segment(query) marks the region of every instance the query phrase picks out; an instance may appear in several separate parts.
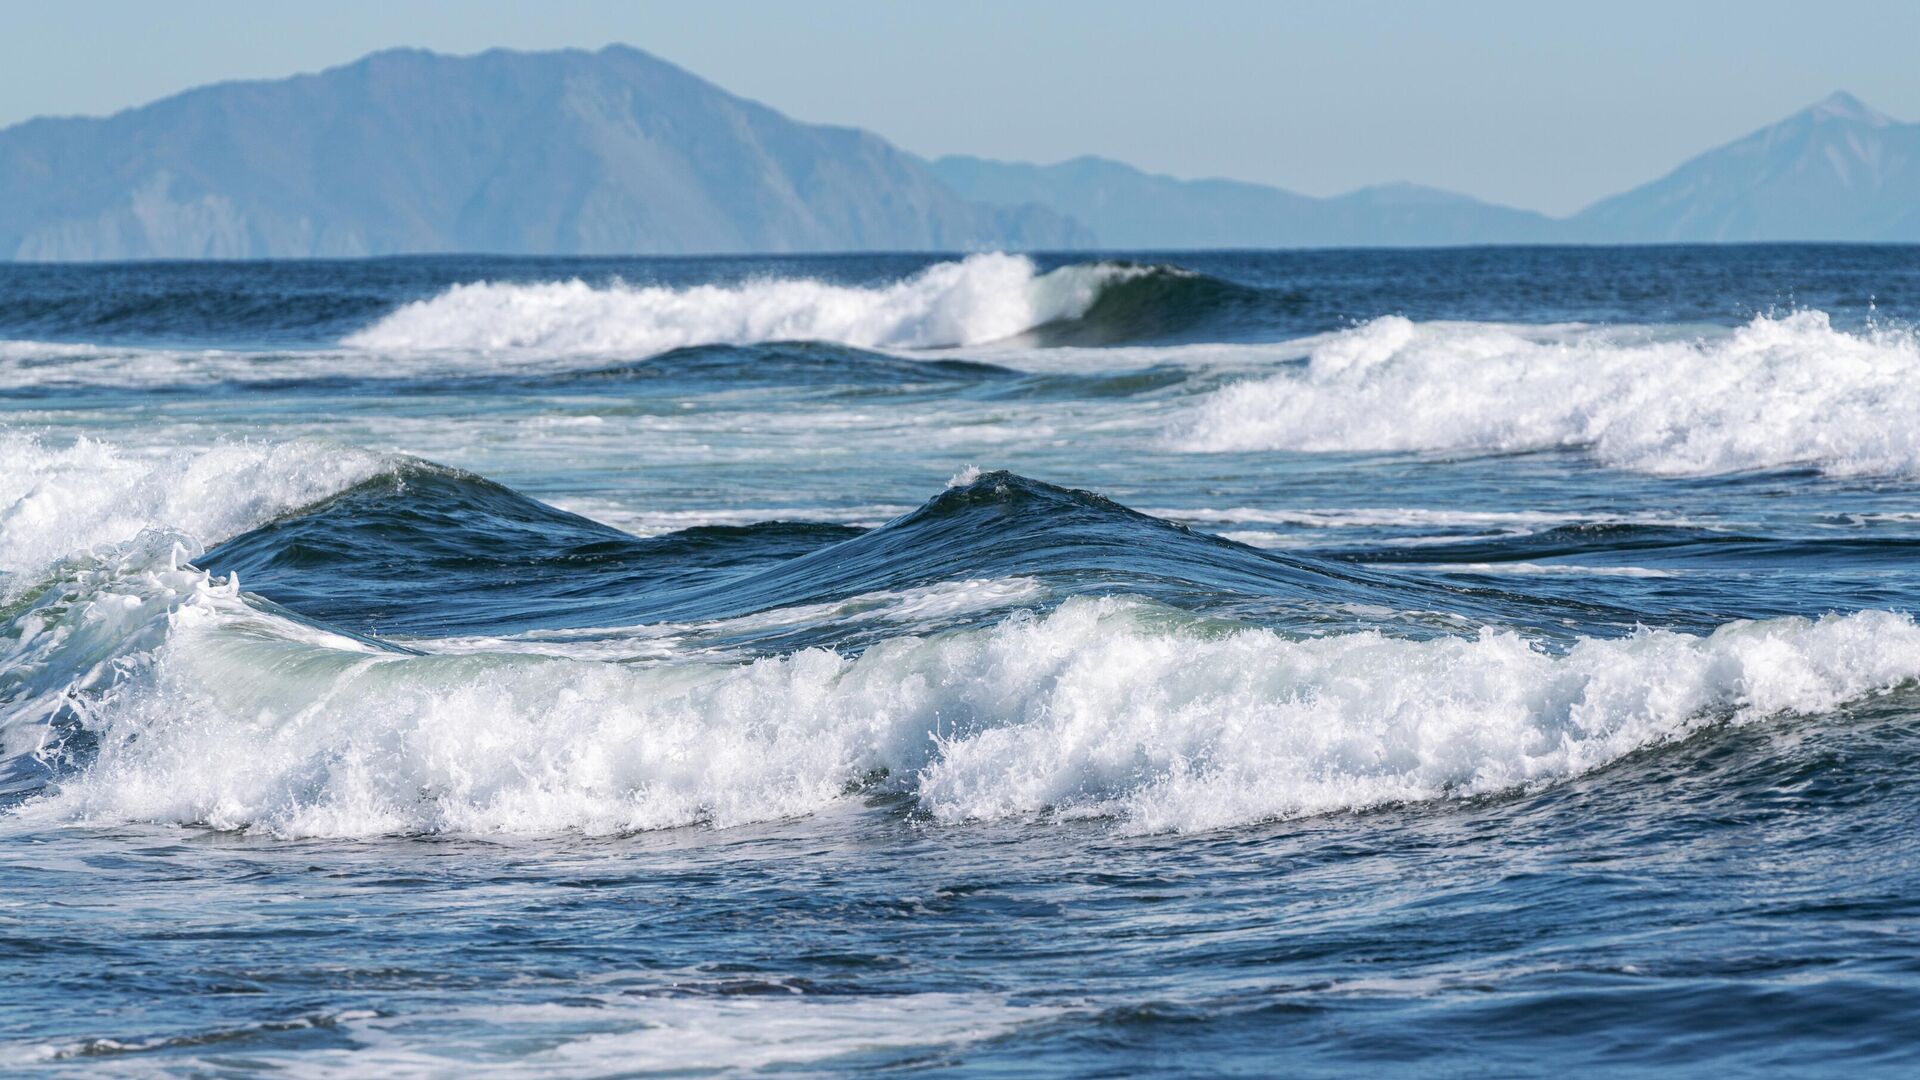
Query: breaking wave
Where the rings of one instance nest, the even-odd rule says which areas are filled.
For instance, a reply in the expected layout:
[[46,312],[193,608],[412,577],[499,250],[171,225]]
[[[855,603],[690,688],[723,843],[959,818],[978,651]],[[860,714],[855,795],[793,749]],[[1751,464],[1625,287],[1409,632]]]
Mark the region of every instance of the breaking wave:
[[1388,316],[1310,344],[1307,361],[1274,376],[1233,384],[1209,394],[1173,434],[1175,445],[1191,451],[1383,451],[1498,452],[1580,447],[1608,466],[1661,474],[1712,474],[1807,466],[1833,475],[1920,474],[1920,342],[1910,330],[1874,330],[1857,334],[1835,330],[1824,313],[1806,310],[1783,317],[1759,317],[1726,335],[1680,340],[1588,329],[1541,330],[1490,324],[1420,323]]
[[[110,521],[84,505],[55,534],[113,540],[142,512],[216,533],[267,515],[274,519],[203,559],[256,568],[265,580],[321,573],[347,595],[402,584],[394,568],[423,565],[458,622],[461,565],[477,567],[471,591],[534,613],[530,630],[383,640],[285,608],[182,560],[172,531],[146,528],[75,563],[5,609],[0,642],[0,793],[27,817],[80,822],[171,821],[289,836],[638,830],[693,825],[728,826],[814,812],[852,795],[895,793],[938,822],[1103,817],[1143,832],[1199,830],[1312,813],[1496,793],[1560,781],[1715,724],[1831,709],[1920,676],[1920,625],[1888,611],[1733,623],[1705,635],[1644,628],[1620,637],[1559,637],[1457,624],[1451,633],[1392,631],[1392,602],[1473,604],[1469,593],[1336,572],[1309,559],[1272,557],[1179,528],[1094,497],[1001,473],[963,476],[919,510],[873,531],[775,525],[634,539],[474,477],[419,464],[381,472],[337,494],[282,484],[274,450],[241,450],[140,472],[115,490],[200,492]],[[1362,600],[1374,627],[1301,632],[1183,608],[1144,594],[1228,596],[1280,594],[1289,607]],[[669,615],[609,629],[541,628],[543,610],[579,619],[621,574],[628,603]],[[121,467],[108,447],[38,452],[57,467],[71,453]],[[727,574],[661,581],[661,567],[704,565]],[[369,463],[325,457],[338,482]],[[298,515],[279,510],[315,491],[327,497]],[[797,626],[826,636],[784,647]],[[787,557],[743,556],[767,544]]]
[[270,444],[234,442],[193,449],[170,448],[144,452],[86,438],[62,445],[20,432],[0,431],[0,552],[0,600],[29,585],[54,564],[71,556],[128,542],[145,533],[163,530],[193,549],[225,539],[360,482],[385,467],[379,455],[313,443]]
[[78,702],[43,760],[76,748],[64,774],[20,812],[80,821],[162,820],[301,837],[446,832],[617,832],[698,824],[727,826],[814,812],[854,792],[899,791],[938,821],[1110,815],[1132,830],[1198,830],[1303,814],[1507,791],[1564,779],[1716,723],[1823,710],[1920,675],[1920,629],[1906,616],[1883,613],[1733,624],[1705,637],[1650,630],[1619,640],[1586,639],[1557,655],[1507,631],[1415,642],[1367,632],[1295,640],[1261,628],[1225,629],[1129,598],[1071,599],[1047,615],[1017,614],[985,629],[888,639],[855,656],[817,648],[754,661],[635,665],[531,654],[403,655],[252,607],[233,587],[187,568],[149,567],[74,602],[12,644],[9,670],[31,670],[72,649],[131,656],[113,682],[60,691]]
[[[806,340],[869,348],[920,348],[974,345],[1004,340],[1038,328],[1070,326],[1097,307],[1105,313],[1111,335],[1150,330],[1167,319],[1133,309],[1138,301],[1152,302],[1160,289],[1135,297],[1110,298],[1109,291],[1140,280],[1163,281],[1182,271],[1120,263],[1074,264],[1043,273],[1027,257],[993,253],[937,264],[893,284],[862,287],[804,278],[762,279],[734,285],[703,285],[681,288],[616,284],[598,287],[578,280],[532,284],[482,282],[457,285],[432,298],[408,304],[344,339],[347,346],[386,351],[453,349],[531,351],[545,353],[646,355],[688,346]],[[1090,341],[1104,336],[1089,330]]]

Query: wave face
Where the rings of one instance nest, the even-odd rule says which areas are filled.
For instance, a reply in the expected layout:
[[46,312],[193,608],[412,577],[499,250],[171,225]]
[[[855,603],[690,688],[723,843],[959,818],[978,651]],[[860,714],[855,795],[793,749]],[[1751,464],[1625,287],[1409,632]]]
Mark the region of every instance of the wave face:
[[1096,303],[1105,287],[1141,272],[1123,264],[1072,265],[1042,275],[1028,258],[999,254],[983,254],[933,266],[904,281],[874,288],[837,285],[811,279],[760,280],[735,286],[637,287],[615,284],[598,288],[580,281],[533,284],[476,283],[456,286],[434,298],[409,304],[345,339],[348,346],[385,351],[463,349],[645,355],[694,345],[816,340],[862,347],[915,348],[972,345],[1001,340],[1044,325],[1077,319]]
[[1418,323],[1387,316],[1313,345],[1305,366],[1268,379],[1243,382],[1215,392],[1175,436],[1177,446],[1194,451],[1336,451],[1506,452],[1580,447],[1608,466],[1679,476],[1810,466],[1835,475],[1920,473],[1920,435],[1910,421],[1920,406],[1920,343],[1904,329],[1852,334],[1835,330],[1825,313],[1808,311],[1781,317],[1758,317],[1729,334],[1700,340],[1637,341],[1601,331],[1545,334],[1519,327]]
[[[860,529],[827,524],[766,522],[745,526],[700,526],[645,538],[548,506],[479,477],[418,462],[406,462],[368,478],[320,502],[221,543],[195,561],[222,575],[241,574],[253,589],[320,619],[357,630],[419,635],[522,632],[557,626],[658,621],[690,607],[675,598],[861,535]],[[780,606],[803,598],[749,593],[733,607]]]
[[[1051,599],[1119,593],[1172,606],[1249,616],[1303,632],[1377,625],[1416,635],[1457,629],[1460,613],[1493,614],[1550,634],[1569,615],[1568,605],[1514,594],[1432,584],[1302,555],[1259,551],[1130,510],[1092,493],[1060,488],[1005,472],[968,475],[918,509],[869,530],[815,523],[763,522],[747,527],[702,526],[643,539],[547,506],[478,477],[411,463],[209,550],[196,562],[219,575],[238,574],[264,596],[355,632],[414,635],[521,634],[584,626],[704,626],[731,646],[770,654],[806,646],[864,647],[898,626],[849,627],[822,614],[877,598],[919,596],[960,583],[1033,582]],[[1577,609],[1593,625],[1604,621],[1606,609],[1588,602]],[[965,610],[977,622],[1001,608],[991,604]],[[1635,624],[1636,612],[1613,612],[1623,628]],[[1447,608],[1438,616],[1413,607]]]
[[[375,477],[206,553],[225,581],[160,552],[164,536],[117,548],[16,612],[9,627],[4,731],[19,759],[11,771],[47,786],[22,812],[81,821],[177,821],[303,837],[445,832],[619,832],[695,824],[727,826],[818,811],[856,790],[899,791],[938,821],[1107,815],[1136,830],[1191,831],[1335,810],[1508,791],[1574,776],[1712,724],[1829,709],[1920,675],[1920,626],[1889,612],[1729,625],[1705,636],[1642,629],[1619,639],[1576,637],[1556,645],[1511,631],[1445,632],[1446,618],[1404,637],[1342,627],[1337,613],[1409,611],[1440,602],[1470,612],[1489,598],[1252,550],[1194,533],[1102,500],[1002,473],[965,477],[917,511],[869,533],[786,530],[787,552],[769,555],[761,528],[634,538],[457,472],[413,465]],[[438,593],[432,622],[410,619],[409,578]],[[295,613],[239,593],[239,572]],[[1272,629],[1243,622],[1263,599]],[[403,630],[395,645],[369,635]]]
[[[1259,629],[1230,629],[1130,599],[1070,600],[1045,615],[1017,614],[987,628],[883,640],[854,657],[816,648],[765,659],[636,667],[557,655],[404,655],[263,610],[200,571],[150,565],[62,599],[57,616],[16,635],[10,659],[48,667],[141,641],[140,661],[63,702],[73,765],[22,812],[79,821],[177,821],[303,837],[430,832],[620,832],[700,823],[727,826],[817,811],[863,787],[903,791],[939,821],[1101,814],[1137,829],[1191,831],[1310,813],[1506,791],[1567,778],[1712,724],[1826,710],[1920,675],[1920,629],[1908,617],[1881,613],[1729,626],[1705,638],[1654,630],[1550,653],[1509,632],[1414,642],[1367,632],[1298,639]],[[50,716],[43,683],[13,690],[13,713]]]

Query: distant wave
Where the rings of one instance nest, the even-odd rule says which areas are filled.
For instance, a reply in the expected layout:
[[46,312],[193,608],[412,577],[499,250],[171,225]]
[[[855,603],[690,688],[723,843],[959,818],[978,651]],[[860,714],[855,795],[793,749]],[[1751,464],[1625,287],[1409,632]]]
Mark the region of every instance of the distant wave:
[[[1181,271],[1115,262],[1076,264],[1041,273],[1029,258],[1003,254],[979,254],[933,266],[896,283],[869,287],[840,285],[807,278],[760,279],[730,286],[704,285],[681,288],[616,284],[597,287],[578,280],[530,284],[483,282],[457,285],[432,298],[407,304],[343,341],[347,346],[375,350],[518,350],[545,353],[645,355],[689,346],[807,340],[870,348],[920,348],[974,345],[1005,340],[1040,328],[1069,326],[1098,307],[1120,336],[1130,321],[1146,329],[1167,321],[1145,312],[1110,310],[1134,305],[1109,293],[1132,282],[1167,280]],[[1111,335],[1096,330],[1068,334],[1097,340]]]
[[267,342],[315,344],[378,315],[393,304],[379,284],[306,279],[295,265],[282,264],[241,284],[197,272],[184,260],[160,272],[143,273],[106,290],[89,289],[77,283],[19,282],[0,297],[0,333],[63,339],[193,342]]
[[1174,445],[1192,451],[1433,451],[1500,452],[1582,447],[1606,465],[1660,474],[1710,474],[1809,466],[1834,475],[1920,474],[1920,342],[1910,330],[1841,332],[1819,311],[1804,311],[1781,317],[1758,317],[1727,335],[1674,341],[1582,328],[1556,330],[1474,323],[1420,323],[1388,316],[1309,345],[1307,362],[1270,377],[1237,383],[1211,393],[1173,432]]
[[[138,388],[195,390],[218,384],[256,388],[407,382],[439,385],[503,379],[593,382],[675,379],[693,384],[770,385],[836,383],[873,386],[1015,379],[1032,372],[1067,376],[1066,384],[1021,387],[1017,393],[1126,394],[1142,388],[1137,376],[1109,371],[1155,365],[1149,349],[1101,350],[1098,360],[1064,346],[1189,345],[1213,335],[1227,341],[1268,332],[1290,299],[1171,266],[1111,261],[1074,264],[1042,272],[1025,256],[983,254],[933,265],[905,279],[874,286],[841,285],[810,278],[763,278],[730,285],[662,286],[568,281],[463,283],[392,309],[330,345],[311,340],[282,347],[205,348],[176,341],[82,343],[0,338],[0,393],[24,396]],[[987,359],[914,350],[999,345]],[[77,301],[68,331],[83,332],[96,311]]]
[[[902,354],[811,342],[687,346],[632,359],[602,354],[436,350],[408,355],[406,363],[395,363],[389,353],[348,348],[270,351],[99,346],[0,340],[0,395],[27,397],[82,391],[130,391],[194,392],[212,386],[292,390],[406,383],[442,389],[516,383],[522,390],[563,385],[605,389],[625,381],[679,382],[691,386],[818,386],[825,379],[841,386],[875,387],[1017,380],[1023,371],[943,354]],[[1059,389],[1098,388],[1098,384],[1069,376]]]

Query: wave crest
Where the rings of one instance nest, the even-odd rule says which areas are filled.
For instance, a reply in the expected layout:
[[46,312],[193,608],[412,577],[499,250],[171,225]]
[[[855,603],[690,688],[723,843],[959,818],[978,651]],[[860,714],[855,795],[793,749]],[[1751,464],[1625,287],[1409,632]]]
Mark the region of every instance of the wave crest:
[[216,542],[259,525],[277,515],[314,502],[372,476],[382,468],[384,459],[375,454],[304,442],[266,444],[235,442],[196,449],[143,452],[87,438],[56,446],[28,434],[0,431],[0,516],[0,600],[32,583],[38,574],[67,556],[130,541],[150,529],[176,532],[192,546]]
[[1584,639],[1555,654],[1510,631],[1416,641],[1366,631],[1303,639],[1208,622],[1129,598],[1071,598],[1047,615],[1017,614],[984,629],[882,640],[856,657],[816,648],[756,661],[634,665],[521,654],[403,655],[293,621],[189,570],[162,568],[130,576],[22,626],[18,645],[44,674],[67,652],[123,654],[109,682],[61,690],[47,678],[5,695],[15,728],[58,699],[79,752],[20,813],[84,821],[166,820],[295,836],[443,832],[615,832],[696,824],[732,825],[813,812],[872,783],[905,794],[942,822],[1098,814],[1147,831],[1207,829],[1304,814],[1504,791],[1565,779],[1717,722],[1823,710],[1920,675],[1920,625],[1887,612],[1731,624],[1706,637],[1645,629],[1625,639]]
[[701,285],[683,288],[618,284],[597,287],[578,280],[527,284],[482,282],[454,286],[437,296],[405,305],[343,341],[348,346],[389,351],[448,349],[511,350],[582,354],[650,354],[687,346],[809,340],[863,347],[915,348],[972,345],[1005,339],[1036,327],[1079,317],[1095,303],[1105,285],[1143,273],[1143,268],[1114,264],[1075,264],[1043,274],[1024,256],[987,253],[935,265],[894,284],[870,287],[839,285],[807,278],[754,280],[731,286]]
[[1307,364],[1275,376],[1231,385],[1210,394],[1173,436],[1177,447],[1195,451],[1510,451],[1585,447],[1603,464],[1658,474],[1709,474],[1808,466],[1836,475],[1920,473],[1920,341],[1909,331],[1841,332],[1819,311],[1804,311],[1781,317],[1758,317],[1728,335],[1690,340],[1664,340],[1584,328],[1524,328],[1482,324],[1416,323],[1398,316],[1381,318],[1312,344]]

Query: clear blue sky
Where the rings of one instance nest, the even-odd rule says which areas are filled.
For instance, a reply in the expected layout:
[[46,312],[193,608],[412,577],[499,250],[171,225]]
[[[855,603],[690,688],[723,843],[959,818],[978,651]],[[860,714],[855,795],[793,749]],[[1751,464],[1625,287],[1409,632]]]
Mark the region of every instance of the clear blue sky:
[[1028,0],[770,3],[354,0],[325,4],[169,2],[11,4],[0,22],[0,126],[41,114],[103,114],[206,82],[311,71],[397,44],[461,53],[501,46],[532,49],[628,42],[804,120],[863,126],[923,155],[956,152],[1048,162],[1092,152],[1181,176],[1229,176],[1325,195],[1378,181],[1414,180],[1557,214],[1658,175],[1691,154],[1734,138],[1843,87],[1898,119],[1920,120],[1920,2],[1777,2],[1773,0],[1555,3],[1254,2],[1250,0]]

